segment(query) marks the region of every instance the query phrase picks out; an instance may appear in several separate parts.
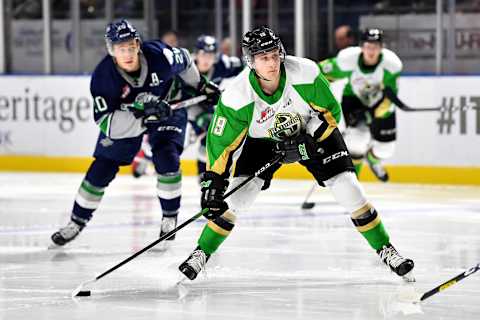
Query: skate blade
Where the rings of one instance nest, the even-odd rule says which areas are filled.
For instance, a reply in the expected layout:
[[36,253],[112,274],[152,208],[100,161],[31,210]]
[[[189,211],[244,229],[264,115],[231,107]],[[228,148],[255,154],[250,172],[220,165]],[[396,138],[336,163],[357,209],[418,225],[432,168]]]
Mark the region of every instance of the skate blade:
[[412,283],[417,281],[416,280],[413,273],[413,270],[411,270],[411,271],[402,276],[401,276],[404,281],[408,283]]
[[46,248],[49,250],[59,250],[64,248],[64,246],[58,245],[54,243],[52,243]]

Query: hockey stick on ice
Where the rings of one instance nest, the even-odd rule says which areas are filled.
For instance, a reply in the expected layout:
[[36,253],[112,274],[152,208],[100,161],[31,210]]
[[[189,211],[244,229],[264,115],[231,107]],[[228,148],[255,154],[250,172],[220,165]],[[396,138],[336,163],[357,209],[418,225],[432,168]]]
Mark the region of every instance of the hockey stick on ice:
[[415,108],[411,107],[402,102],[390,87],[385,87],[384,92],[385,96],[389,99],[397,106],[402,110],[408,112],[433,111],[441,111],[443,107],[435,107]]
[[[90,296],[91,292],[89,290],[85,291],[82,289],[87,285],[93,283],[99,280],[120,267],[132,260],[138,256],[156,245],[162,241],[170,237],[186,226],[199,218],[208,211],[208,209],[204,209],[199,212],[181,224],[171,231],[165,234],[156,240],[145,247],[99,275],[94,278],[84,282],[79,285],[71,294],[72,298],[76,296]],[[253,179],[258,176],[273,165],[279,162],[283,157],[283,155],[279,155],[256,171],[253,175],[251,175],[237,186],[228,192],[224,195],[224,199],[228,197],[234,193],[245,185]]]
[[460,281],[476,272],[480,270],[480,263],[470,268],[464,272],[447,281],[436,287],[426,292],[420,297],[418,302],[424,301],[426,299],[444,290]]
[[314,181],[313,185],[312,186],[307,194],[303,203],[302,204],[301,208],[304,209],[311,209],[315,206],[315,202],[310,202],[308,201],[311,195],[312,195],[316,188],[317,184],[318,183]]

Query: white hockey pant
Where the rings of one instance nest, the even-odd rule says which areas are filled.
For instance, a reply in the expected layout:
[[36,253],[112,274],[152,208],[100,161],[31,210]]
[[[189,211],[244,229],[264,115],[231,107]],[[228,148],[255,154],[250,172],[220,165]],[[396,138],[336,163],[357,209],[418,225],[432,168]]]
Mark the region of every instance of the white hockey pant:
[[344,134],[344,139],[348,149],[353,158],[360,158],[366,155],[367,152],[371,149],[373,153],[377,158],[381,159],[385,159],[389,158],[394,155],[395,147],[395,141],[386,142],[382,142],[372,139],[369,127],[365,125],[363,125],[356,127],[351,127],[347,128]]

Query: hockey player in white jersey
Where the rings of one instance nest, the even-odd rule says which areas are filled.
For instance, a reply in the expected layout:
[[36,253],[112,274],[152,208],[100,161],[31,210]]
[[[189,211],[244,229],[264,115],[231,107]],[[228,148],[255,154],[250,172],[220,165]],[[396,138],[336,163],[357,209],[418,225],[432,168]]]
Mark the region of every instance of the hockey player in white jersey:
[[[234,188],[266,163],[281,154],[283,163],[299,162],[312,174],[320,185],[329,187],[337,201],[350,212],[353,224],[389,268],[400,276],[410,275],[414,265],[413,260],[402,257],[391,244],[388,234],[376,210],[367,200],[364,192],[355,175],[352,161],[337,125],[342,110],[329,88],[329,84],[315,63],[307,59],[287,55],[279,37],[269,28],[261,27],[246,33],[242,42],[244,58],[249,68],[242,71],[224,91],[218,104],[207,136],[207,170],[202,176],[201,189],[202,193],[201,200],[202,209],[209,209],[205,215],[208,220],[198,240],[198,246],[179,267],[180,271],[191,280],[195,279],[208,260],[232,231],[238,211],[251,205],[261,190],[267,190],[274,173],[282,164],[273,165],[225,200],[224,195],[229,185]],[[238,156],[230,183],[228,183],[233,162]]]
[[365,159],[372,171],[378,179],[384,182],[389,180],[388,174],[382,165],[381,160],[390,158],[394,154],[396,134],[395,107],[384,94],[384,90],[387,86],[396,94],[398,90],[398,78],[402,69],[402,62],[394,52],[383,47],[383,31],[376,29],[368,29],[361,34],[361,45],[356,47],[350,47],[340,51],[336,57],[319,62],[324,75],[330,80],[347,78],[348,82],[343,91],[342,103],[343,113],[346,123],[344,138],[355,165],[357,175],[359,175]]

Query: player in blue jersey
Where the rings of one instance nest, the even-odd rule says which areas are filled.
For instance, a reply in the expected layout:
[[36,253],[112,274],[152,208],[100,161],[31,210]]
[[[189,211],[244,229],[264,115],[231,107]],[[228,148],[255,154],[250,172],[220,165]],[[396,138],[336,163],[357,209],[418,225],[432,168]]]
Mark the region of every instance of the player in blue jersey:
[[[196,65],[201,75],[218,85],[226,78],[237,76],[243,69],[242,61],[237,57],[228,56],[218,52],[218,44],[214,36],[202,35],[197,38],[193,57]],[[206,166],[206,132],[213,114],[215,104],[211,104],[211,100],[206,101],[188,109],[188,119],[194,131],[196,138],[199,143],[197,157],[197,166],[199,174],[204,173]],[[132,173],[134,177],[139,177],[146,173],[146,170],[151,159],[148,144],[144,141],[142,148],[136,156],[132,166]],[[191,91],[187,89],[182,92],[184,96],[191,96]]]
[[94,100],[94,119],[101,129],[94,153],[94,160],[89,168],[76,196],[72,211],[70,222],[51,236],[52,241],[57,245],[63,245],[73,240],[84,228],[98,207],[106,189],[117,173],[120,166],[129,165],[140,148],[144,134],[148,134],[151,146],[152,160],[158,177],[157,184],[157,193],[163,213],[160,235],[164,234],[175,228],[180,205],[181,191],[181,174],[178,160],[183,150],[187,120],[187,112],[183,109],[172,111],[168,103],[175,93],[173,88],[188,86],[198,94],[206,94],[213,100],[218,99],[219,90],[201,77],[187,50],[168,46],[160,41],[141,41],[138,31],[126,19],[107,24],[105,37],[108,54],[97,66],[91,77],[90,90]]

